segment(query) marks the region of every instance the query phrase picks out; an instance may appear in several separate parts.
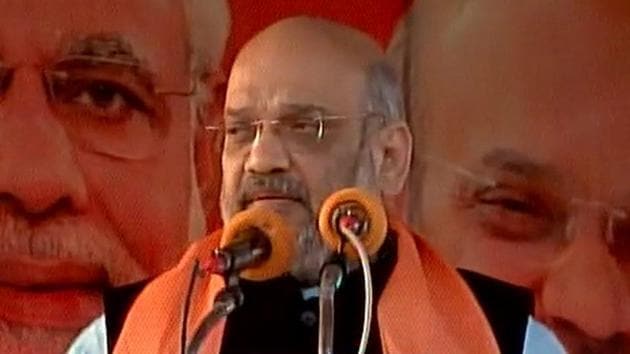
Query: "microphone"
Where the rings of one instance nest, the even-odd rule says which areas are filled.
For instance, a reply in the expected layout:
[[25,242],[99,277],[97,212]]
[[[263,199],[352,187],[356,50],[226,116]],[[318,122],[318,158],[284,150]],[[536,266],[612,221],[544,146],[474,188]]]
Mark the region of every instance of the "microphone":
[[[375,254],[381,247],[385,239],[387,228],[387,219],[385,210],[378,198],[358,188],[347,188],[334,193],[325,200],[320,210],[318,221],[320,233],[325,243],[332,249],[344,255],[346,259],[355,261],[359,260],[363,270],[365,294],[364,309],[364,318],[359,349],[359,353],[365,353],[369,336],[372,314],[373,291],[369,259],[369,255]],[[336,287],[334,283],[341,280],[341,268],[333,263],[323,266],[320,282],[322,291],[320,298],[320,322],[318,342],[318,354],[332,354],[334,329],[334,292]]]
[[[287,225],[281,216],[277,213],[259,208],[252,208],[238,213],[230,220],[224,228],[219,248],[215,249],[210,259],[201,266],[201,270],[207,272],[229,277],[238,275],[242,278],[255,281],[262,281],[280,276],[289,270],[294,256],[297,233]],[[238,284],[230,284],[216,295],[214,304],[211,312],[204,316],[189,345],[187,347],[187,326],[190,303],[190,295],[194,286],[195,275],[192,275],[188,290],[188,294],[184,304],[181,332],[181,353],[197,354],[204,339],[220,319],[228,315],[236,308],[242,305],[243,299],[243,294]],[[195,273],[199,268],[195,267]]]
[[294,256],[297,233],[289,226],[280,215],[273,211],[254,208],[237,213],[225,226],[219,248],[215,250],[209,261],[205,263],[204,269],[216,274],[226,275],[240,273],[241,278],[256,281],[262,281],[280,276],[290,269]]
[[[320,209],[318,222],[320,233],[327,246],[334,250],[342,252],[349,260],[358,260],[358,255],[353,247],[345,242],[345,237],[341,231],[342,225],[350,230],[359,237],[368,254],[373,255],[378,251],[384,242],[387,230],[387,218],[385,210],[379,198],[359,188],[347,188],[334,193],[327,198]],[[340,249],[343,243],[344,249]]]

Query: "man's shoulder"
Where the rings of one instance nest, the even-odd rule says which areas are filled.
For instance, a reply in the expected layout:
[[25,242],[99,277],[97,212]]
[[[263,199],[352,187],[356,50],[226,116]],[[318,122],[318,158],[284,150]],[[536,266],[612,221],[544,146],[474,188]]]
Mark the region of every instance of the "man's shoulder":
[[458,269],[460,276],[464,279],[471,290],[491,326],[502,353],[523,353],[525,339],[530,317],[534,309],[534,301],[532,293],[527,289],[468,270]]
[[[219,230],[193,243],[187,250],[176,266],[165,272],[146,285],[142,291],[135,300],[128,313],[117,344],[117,348],[133,348],[138,345],[144,349],[150,348],[149,342],[141,343],[137,340],[137,336],[150,337],[152,332],[159,337],[180,327],[182,305],[186,296],[191,278],[197,276],[197,270],[194,265],[197,260],[202,261],[210,255],[214,248],[218,247],[221,234]],[[196,285],[200,287],[207,286],[207,279],[201,279]],[[161,343],[157,338],[153,338],[154,343]],[[126,349],[121,349],[122,353]]]
[[152,279],[148,279],[119,287],[108,289],[104,292],[104,298],[105,316],[104,320],[107,336],[107,343],[109,348],[113,348],[122,329],[128,313],[131,307],[138,296]]
[[182,257],[178,265],[173,270],[184,268],[186,269],[197,260],[201,261],[208,258],[213,250],[219,247],[222,233],[222,229],[218,229],[210,234],[206,235],[192,243]]
[[148,303],[150,307],[157,306],[152,302],[157,301],[171,302],[170,298],[174,296],[179,299],[179,293],[185,290],[195,270],[194,265],[197,260],[201,262],[209,257],[212,251],[219,246],[221,230],[219,230],[196,241],[190,245],[176,266],[160,275],[148,284],[137,299],[134,306],[143,306],[143,303]]
[[[81,332],[71,345],[65,354],[104,354],[108,353],[108,343],[106,338],[108,331],[106,331],[105,319],[105,315],[102,315],[92,322],[85,328]],[[110,343],[109,348],[112,348]]]

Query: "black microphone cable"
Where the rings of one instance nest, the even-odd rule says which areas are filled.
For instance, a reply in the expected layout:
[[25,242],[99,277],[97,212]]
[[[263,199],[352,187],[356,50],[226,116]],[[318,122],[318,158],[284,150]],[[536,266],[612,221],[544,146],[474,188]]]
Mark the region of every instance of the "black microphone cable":
[[220,292],[217,295],[211,312],[204,317],[198,329],[197,329],[185,354],[197,354],[204,340],[210,331],[222,318],[227,317],[230,313],[243,304],[244,298],[241,288],[237,284],[224,289]]

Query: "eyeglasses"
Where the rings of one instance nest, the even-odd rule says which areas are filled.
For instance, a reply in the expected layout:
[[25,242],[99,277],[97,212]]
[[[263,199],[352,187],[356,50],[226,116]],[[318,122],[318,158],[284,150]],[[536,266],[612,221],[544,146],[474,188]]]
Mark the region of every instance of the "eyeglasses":
[[[170,114],[165,101],[165,96],[192,96],[197,89],[193,82],[186,89],[169,91],[156,88],[150,75],[138,65],[119,60],[81,56],[68,57],[49,68],[42,69],[42,80],[50,108],[63,125],[70,138],[83,149],[108,156],[124,159],[137,160],[149,157],[159,152],[159,144],[168,130]],[[9,90],[18,68],[0,65],[0,107]]]
[[318,111],[317,112],[297,113],[288,114],[276,119],[259,119],[251,120],[235,118],[227,118],[223,124],[214,126],[207,126],[206,130],[221,132],[225,135],[225,149],[239,149],[252,144],[256,144],[261,138],[263,128],[266,124],[290,150],[296,152],[311,151],[321,146],[329,137],[334,129],[343,121],[359,119],[365,119],[370,116],[378,116],[383,123],[383,116],[376,113],[366,113],[354,116],[338,115],[328,115]]
[[[459,188],[455,195],[460,202],[474,212],[475,222],[492,238],[508,242],[522,254],[527,254],[531,257],[523,257],[524,262],[550,263],[559,258],[564,250],[580,235],[587,232],[584,228],[587,224],[590,232],[595,231],[602,237],[610,252],[618,261],[630,262],[630,219],[627,210],[601,201],[584,199],[573,195],[567,195],[535,185],[523,185],[513,184],[479,174],[441,158],[425,154],[421,159],[426,163],[430,163],[438,166],[465,180],[469,187]],[[445,180],[443,185],[450,185]]]

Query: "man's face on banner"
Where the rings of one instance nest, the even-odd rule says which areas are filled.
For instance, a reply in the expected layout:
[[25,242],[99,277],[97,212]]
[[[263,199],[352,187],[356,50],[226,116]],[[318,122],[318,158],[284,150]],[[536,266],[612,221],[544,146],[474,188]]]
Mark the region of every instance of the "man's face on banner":
[[178,259],[187,242],[191,181],[189,98],[178,95],[190,90],[183,9],[168,1],[124,0],[52,0],[1,0],[0,8],[0,352],[57,353],[63,351],[72,337],[102,311],[101,289],[142,279],[166,269]]
[[536,315],[552,328],[571,353],[626,353],[630,351],[630,67],[630,12],[628,6],[618,4],[614,12],[610,3],[586,6],[567,1],[552,9],[541,1],[521,3],[493,1],[491,5],[482,1],[470,3],[466,13],[433,41],[443,41],[439,50],[429,41],[418,54],[424,56],[421,84],[426,102],[423,118],[428,120],[425,139],[422,209],[423,231],[451,262],[460,267],[476,270],[533,289],[536,297]]

